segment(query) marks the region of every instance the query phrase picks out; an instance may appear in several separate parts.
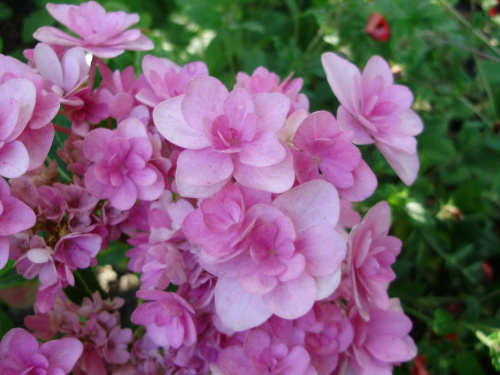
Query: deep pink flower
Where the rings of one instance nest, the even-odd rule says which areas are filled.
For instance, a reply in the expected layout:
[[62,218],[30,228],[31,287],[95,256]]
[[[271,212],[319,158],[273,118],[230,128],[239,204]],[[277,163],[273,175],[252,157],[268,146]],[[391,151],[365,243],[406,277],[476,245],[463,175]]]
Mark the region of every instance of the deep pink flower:
[[287,190],[292,186],[294,178],[291,155],[278,139],[277,134],[284,124],[289,108],[289,99],[281,93],[267,93],[252,95],[244,89],[236,89],[229,93],[221,82],[211,76],[201,76],[190,79],[185,89],[185,94],[166,101],[157,106],[153,113],[155,124],[162,135],[170,142],[186,149],[179,156],[177,161],[176,182],[180,193],[185,196],[201,198],[209,196],[220,190],[233,176],[240,184],[256,189],[279,193]]
[[175,293],[169,293],[156,290],[142,290],[137,292],[137,297],[154,302],[147,302],[138,306],[131,316],[131,321],[136,324],[146,325],[148,335],[158,346],[178,348],[184,345],[191,346],[196,343],[196,329],[193,316],[194,312],[193,308],[183,299]]
[[0,372],[4,375],[35,374],[45,374],[56,375],[67,374],[71,372],[76,362],[82,354],[83,347],[80,341],[74,338],[65,338],[57,340],[48,341],[40,346],[37,340],[29,333],[23,329],[19,328],[14,328],[5,334],[0,343]]
[[33,35],[35,39],[43,42],[72,47],[78,46],[101,58],[112,58],[121,54],[126,50],[144,51],[153,49],[153,43],[137,29],[126,30],[139,21],[139,16],[135,14],[127,14],[121,11],[106,13],[105,9],[98,3],[93,0],[78,6],[62,4],[47,4],[46,8],[55,19],[83,39],[78,39],[54,27],[45,26],[38,29]]
[[153,108],[164,100],[170,99],[185,93],[185,87],[188,81],[196,76],[208,75],[208,69],[204,62],[194,62],[187,64],[182,68],[168,59],[156,57],[152,55],[146,55],[142,61],[142,66],[145,77],[150,86],[142,88],[136,97],[141,102]]
[[164,189],[164,180],[162,175],[150,162],[153,150],[144,124],[136,119],[127,119],[118,125],[118,128],[114,131],[108,129],[100,128],[93,130],[84,140],[83,150],[86,158],[94,163],[88,169],[85,176],[85,186],[94,197],[101,199],[109,199],[113,206],[121,210],[128,210],[133,206],[138,198],[144,200],[151,201],[159,198]]
[[417,143],[415,138],[423,129],[422,119],[410,108],[414,97],[407,87],[393,84],[393,76],[388,63],[379,56],[372,57],[368,62],[362,75],[357,67],[333,53],[328,52],[322,55],[322,61],[330,86],[341,104],[337,113],[337,120],[342,130],[350,130],[354,132],[353,143],[358,144],[367,144],[374,143],[403,182],[408,185],[412,184],[417,175],[419,167],[419,161],[417,153]]
[[102,241],[102,237],[97,234],[91,233],[71,233],[62,237],[57,243],[54,250],[54,255],[55,259],[63,263],[72,270],[76,270],[77,268],[84,269],[90,266],[92,261],[97,255],[101,248]]
[[371,208],[360,223],[354,226],[349,235],[348,246],[348,269],[354,301],[357,306],[359,313],[365,320],[369,320],[369,307],[371,303],[381,309],[389,309],[389,298],[387,294],[388,284],[395,279],[395,275],[391,267],[400,251],[402,244],[401,240],[393,236],[388,236],[391,219],[391,211],[387,202],[383,201]]
[[380,41],[387,41],[390,37],[390,28],[388,23],[384,16],[378,13],[372,13],[369,18],[366,26],[364,32],[370,36],[374,39]]
[[362,159],[359,150],[352,143],[353,132],[341,131],[333,115],[325,111],[319,111],[308,116],[302,123],[296,132],[293,141],[294,146],[298,148],[301,152],[294,152],[294,163],[297,180],[301,183],[315,179],[323,178],[334,185],[341,196],[351,201],[360,201],[365,199],[373,193],[377,185],[376,176]]

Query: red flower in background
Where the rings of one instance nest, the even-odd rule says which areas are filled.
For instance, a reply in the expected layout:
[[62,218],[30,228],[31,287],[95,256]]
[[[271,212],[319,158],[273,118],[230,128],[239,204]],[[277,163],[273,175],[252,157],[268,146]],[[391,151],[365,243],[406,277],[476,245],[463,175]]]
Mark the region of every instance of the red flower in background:
[[365,28],[365,32],[369,35],[374,39],[380,41],[387,41],[390,36],[390,29],[386,19],[382,15],[378,13],[372,13],[369,19]]
[[499,14],[500,14],[500,0],[498,0],[496,5],[493,7],[489,9],[489,13],[491,17],[493,17]]

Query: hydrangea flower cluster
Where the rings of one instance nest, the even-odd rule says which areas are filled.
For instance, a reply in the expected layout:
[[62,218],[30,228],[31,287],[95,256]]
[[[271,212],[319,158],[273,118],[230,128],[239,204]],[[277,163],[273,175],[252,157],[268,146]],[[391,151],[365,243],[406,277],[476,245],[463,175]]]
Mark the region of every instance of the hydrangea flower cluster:
[[[94,1],[79,5],[47,4],[50,14],[77,36],[70,35],[53,27],[41,27],[34,35],[41,43],[25,53],[28,64],[0,54],[0,268],[11,267],[26,278],[40,280],[34,314],[24,321],[31,333],[18,327],[8,332],[0,342],[0,373],[85,374],[347,375],[392,374],[392,367],[416,357],[416,347],[409,335],[411,324],[397,299],[390,299],[386,290],[396,276],[391,268],[403,244],[390,234],[391,211],[387,202],[379,202],[362,217],[351,206],[373,195],[378,181],[356,145],[374,143],[404,183],[410,184],[416,179],[419,166],[415,136],[422,131],[422,121],[411,108],[413,97],[408,88],[395,84],[388,64],[380,56],[371,58],[363,72],[335,53],[324,53],[322,61],[328,82],[341,104],[335,116],[328,111],[309,112],[308,98],[301,92],[303,80],[289,76],[284,80],[260,66],[252,75],[239,72],[232,90],[210,75],[204,62],[193,62],[182,67],[167,59],[146,55],[142,62],[142,74],[131,67],[113,72],[101,58],[114,58],[126,50],[151,50],[154,45],[138,30],[128,29],[138,21],[138,15],[107,11]],[[136,296],[143,301],[129,317],[138,329],[123,328],[118,310],[125,302],[119,298],[105,298],[97,292],[77,304],[64,295],[83,269],[96,265],[98,256],[111,243],[128,243],[129,270],[140,275],[141,286]],[[55,162],[46,161],[55,130],[68,137],[58,154],[71,178],[65,178]],[[71,128],[51,124],[57,113],[71,121]],[[102,77],[98,86],[93,83],[97,73]],[[92,54],[91,66],[86,64],[86,54]]]

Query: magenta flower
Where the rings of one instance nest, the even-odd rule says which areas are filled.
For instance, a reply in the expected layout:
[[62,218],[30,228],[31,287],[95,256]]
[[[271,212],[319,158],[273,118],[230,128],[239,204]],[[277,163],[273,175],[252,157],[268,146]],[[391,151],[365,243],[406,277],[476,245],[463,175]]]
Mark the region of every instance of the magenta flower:
[[145,77],[150,87],[145,87],[135,96],[139,101],[153,108],[165,100],[184,94],[186,85],[189,80],[196,76],[204,76],[208,75],[208,69],[205,63],[201,62],[194,62],[187,64],[182,68],[168,59],[156,57],[152,55],[146,55],[142,61],[142,66]]
[[10,188],[7,182],[2,178],[0,178],[0,270],[4,267],[8,260],[9,256],[9,241],[7,236],[19,233],[34,226],[36,222],[36,216],[32,209],[20,200],[11,196]]
[[197,334],[193,316],[194,312],[193,308],[183,299],[175,293],[152,290],[141,290],[136,293],[138,297],[146,300],[155,301],[144,303],[138,306],[131,316],[131,321],[136,324],[146,325],[148,335],[157,345],[165,347],[172,347],[177,349],[184,345],[191,346],[196,343]]
[[86,158],[94,163],[88,169],[85,176],[85,186],[94,197],[101,199],[109,199],[112,205],[121,210],[128,210],[133,206],[138,198],[143,200],[150,201],[159,198],[164,189],[164,179],[161,173],[150,162],[153,152],[153,148],[148,137],[147,131],[143,123],[136,119],[127,119],[118,125],[118,128],[114,131],[102,128],[95,129],[84,139],[83,151]]
[[391,211],[387,202],[383,201],[371,208],[360,223],[353,227],[349,235],[348,246],[348,271],[350,278],[353,297],[360,314],[365,320],[369,320],[369,309],[370,303],[383,310],[389,309],[389,298],[387,292],[388,284],[395,279],[395,275],[391,267],[400,251],[402,244],[401,240],[393,236],[388,236],[391,219]]
[[23,329],[19,328],[14,328],[5,334],[0,343],[0,372],[2,375],[39,374],[56,375],[69,374],[82,353],[83,347],[80,341],[74,338],[65,338],[57,340],[48,341],[40,346],[37,340],[29,333]]
[[335,186],[342,197],[351,201],[362,201],[373,193],[377,185],[376,176],[362,159],[359,150],[352,143],[352,133],[347,131],[341,131],[333,115],[325,111],[319,111],[308,116],[299,127],[293,139],[293,144],[302,152],[294,152],[294,163],[297,179],[301,183],[315,179],[323,178]]
[[42,42],[71,47],[81,47],[96,56],[103,58],[112,58],[122,54],[125,50],[144,51],[153,49],[153,43],[137,29],[126,30],[139,21],[139,16],[135,14],[127,14],[121,11],[107,13],[101,5],[93,0],[78,6],[62,4],[55,4],[49,3],[46,7],[50,14],[58,21],[81,38],[74,37],[54,27],[43,26],[34,33],[34,38]]
[[354,131],[354,144],[369,144],[374,143],[384,156],[388,162],[405,184],[411,185],[416,178],[419,168],[419,161],[417,153],[417,143],[415,138],[423,129],[422,119],[410,108],[414,97],[407,87],[393,84],[393,76],[387,62],[380,57],[374,55],[368,62],[362,75],[356,66],[332,53],[325,53],[322,57],[322,62],[330,85],[341,104],[337,113],[337,119],[342,129]]
[[191,79],[186,86],[185,94],[166,101],[157,106],[153,113],[155,124],[162,135],[170,142],[186,149],[179,156],[177,163],[176,182],[180,193],[185,196],[198,198],[210,196],[220,190],[233,176],[240,184],[256,189],[278,193],[288,190],[292,186],[294,179],[291,155],[278,139],[277,134],[284,125],[289,108],[289,99],[280,93],[268,93],[252,95],[244,89],[236,89],[229,93],[222,83],[213,77],[202,76]]
[[77,268],[84,269],[90,266],[92,261],[97,255],[101,248],[102,238],[100,235],[92,233],[71,233],[62,237],[57,243],[54,250],[54,258],[62,263],[71,270],[76,270]]

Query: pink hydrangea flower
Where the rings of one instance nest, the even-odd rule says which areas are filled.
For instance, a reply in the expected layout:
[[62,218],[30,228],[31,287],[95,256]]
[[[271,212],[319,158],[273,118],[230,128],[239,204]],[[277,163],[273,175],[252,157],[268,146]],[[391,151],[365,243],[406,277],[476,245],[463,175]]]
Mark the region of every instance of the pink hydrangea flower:
[[293,73],[291,74],[280,84],[280,77],[274,73],[270,72],[265,67],[258,67],[252,74],[251,76],[243,72],[239,72],[236,77],[236,81],[235,88],[243,88],[247,90],[252,94],[265,93],[280,92],[287,96],[290,100],[290,109],[288,115],[299,110],[309,111],[309,101],[305,94],[299,92],[301,91],[303,84],[303,78],[298,78],[291,80]]
[[349,235],[347,263],[353,297],[360,314],[365,320],[369,320],[369,307],[371,303],[381,309],[389,309],[389,298],[387,294],[388,284],[395,279],[395,275],[391,268],[401,250],[402,241],[393,236],[388,236],[391,219],[391,211],[387,202],[383,201],[371,208],[360,223],[354,226]]
[[170,142],[186,149],[179,156],[177,161],[176,182],[180,193],[185,196],[198,198],[210,196],[222,188],[233,176],[240,184],[256,189],[279,193],[287,190],[292,186],[294,179],[292,157],[285,146],[278,141],[277,132],[283,127],[289,108],[289,99],[281,93],[267,93],[252,95],[244,89],[236,89],[229,93],[221,82],[211,76],[202,76],[191,79],[186,86],[185,94],[166,101],[157,106],[153,113],[155,124],[162,135]]
[[333,53],[329,52],[322,55],[322,61],[330,86],[341,104],[337,113],[337,119],[342,129],[354,131],[354,144],[369,144],[374,143],[384,156],[388,162],[405,184],[411,185],[417,176],[419,168],[419,161],[417,153],[417,143],[415,138],[423,129],[422,119],[410,108],[414,97],[407,87],[399,85],[394,85],[393,75],[387,62],[379,56],[372,57],[368,62],[362,74],[357,67]]
[[121,11],[107,13],[101,5],[93,0],[78,6],[62,4],[47,3],[46,7],[50,14],[58,21],[81,38],[74,37],[54,27],[43,26],[34,33],[34,38],[42,42],[73,47],[81,47],[87,51],[101,58],[112,58],[121,54],[126,50],[144,51],[153,49],[153,43],[137,29],[126,30],[139,21],[139,16],[135,14],[127,14]]
[[40,346],[37,340],[29,333],[23,329],[19,328],[14,328],[5,334],[0,343],[0,374],[5,375],[34,374],[69,374],[82,353],[83,347],[80,341],[74,338],[65,338],[57,340],[48,341]]
[[30,228],[34,226],[36,222],[36,216],[32,209],[20,200],[11,196],[9,184],[2,178],[0,178],[0,270],[4,267],[8,260],[9,256],[9,250],[10,246],[7,236],[13,235]]
[[75,92],[79,89],[88,78],[89,68],[86,62],[84,49],[76,47],[65,51],[60,58],[50,45],[44,43],[40,43],[34,48],[33,55],[33,63],[34,67],[45,80],[45,87],[48,92],[53,92],[59,96],[61,104],[75,107],[82,106],[83,102],[78,96],[74,96]]
[[371,374],[391,375],[393,366],[413,359],[417,353],[417,348],[413,340],[409,335],[412,328],[412,322],[403,312],[398,299],[390,299],[390,310],[380,310],[374,306],[370,306],[370,319],[367,323],[359,314],[354,304],[348,308],[348,316],[354,329],[354,338],[352,344],[348,349],[340,370],[339,374],[373,375]]
[[168,347],[172,347],[177,349],[184,345],[191,346],[196,343],[197,335],[193,316],[194,312],[193,308],[183,299],[175,293],[152,290],[142,290],[137,292],[137,297],[154,302],[147,302],[138,306],[131,316],[131,321],[136,324],[146,325],[149,338],[159,346]]
[[302,123],[296,132],[293,141],[294,146],[298,148],[301,152],[294,152],[294,163],[297,180],[301,183],[315,179],[323,178],[334,185],[341,196],[351,201],[362,201],[373,193],[377,185],[376,176],[362,159],[359,150],[351,143],[353,135],[348,131],[341,131],[333,115],[325,111],[319,111],[308,116]]
[[334,229],[337,223],[339,211],[338,196],[333,186],[325,181],[315,180],[298,186],[279,196],[269,205],[257,204],[249,208],[246,214],[255,224],[245,239],[246,248],[237,255],[223,262],[216,260],[212,263],[210,258],[201,258],[202,266],[219,277],[215,289],[215,301],[216,311],[223,324],[232,330],[240,331],[254,327],[262,323],[274,314],[285,319],[295,319],[307,313],[313,306],[314,302],[325,298],[335,290],[340,281],[340,265],[346,254],[346,244],[342,237]]
[[[58,95],[52,92],[48,93],[43,89],[43,78],[39,75],[29,66],[9,56],[0,55],[0,84],[17,79],[25,79],[31,81],[34,85],[36,92],[36,97],[34,106],[30,118],[26,119],[25,107],[22,114],[19,118],[19,124],[27,120],[27,125],[22,132],[17,138],[25,147],[29,156],[29,171],[33,170],[42,166],[47,156],[53,141],[54,134],[54,130],[53,126],[50,122],[56,115],[60,107]],[[31,94],[25,92],[20,103],[25,103]],[[18,92],[19,89],[7,91]],[[27,87],[23,83],[20,88]],[[23,174],[18,171],[17,175]],[[8,137],[6,140],[11,141]],[[25,158],[21,159],[25,162]]]
[[85,176],[85,186],[94,197],[101,199],[109,199],[113,206],[121,210],[128,210],[133,206],[138,198],[144,200],[151,201],[159,198],[164,189],[164,180],[162,174],[149,162],[152,156],[153,150],[146,128],[143,123],[136,119],[127,119],[118,125],[118,128],[114,131],[108,129],[100,128],[94,130],[84,139],[83,151],[86,158],[94,163],[88,169]]
[[227,375],[258,375],[265,374],[288,375],[312,375],[317,373],[310,366],[310,356],[304,347],[300,345],[288,345],[282,342],[273,335],[263,330],[257,329],[250,332],[246,337],[243,346],[235,345],[230,346],[224,349],[221,354],[220,363],[221,367]]
[[186,85],[189,80],[196,76],[208,75],[208,69],[205,63],[201,62],[194,62],[187,64],[182,68],[168,59],[156,57],[152,55],[146,55],[142,61],[142,66],[145,78],[150,85],[141,89],[136,98],[143,103],[153,108],[161,102],[175,97],[184,94]]

